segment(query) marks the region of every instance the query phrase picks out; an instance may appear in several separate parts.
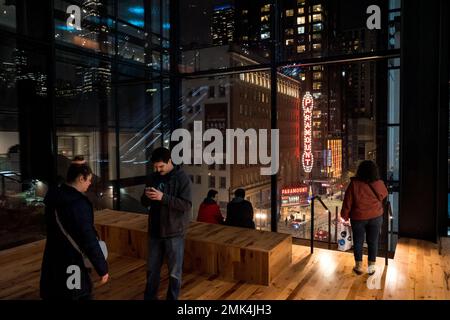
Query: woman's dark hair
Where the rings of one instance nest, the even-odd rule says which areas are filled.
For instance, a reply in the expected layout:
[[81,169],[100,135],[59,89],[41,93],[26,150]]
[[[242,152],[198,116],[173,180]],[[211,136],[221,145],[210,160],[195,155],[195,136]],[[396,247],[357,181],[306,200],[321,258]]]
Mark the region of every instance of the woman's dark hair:
[[171,153],[168,148],[160,147],[153,151],[151,157],[151,161],[152,163],[161,162],[168,163],[171,158]]
[[372,182],[379,180],[379,177],[377,165],[372,161],[370,160],[363,160],[359,165],[357,170],[356,177],[357,178],[363,181],[371,183]]
[[90,174],[91,176],[92,172],[92,171],[90,167],[86,164],[74,164],[74,163],[70,165],[67,173],[67,177],[66,182],[70,183],[74,182],[80,175],[85,179],[87,179]]
[[213,189],[210,189],[207,194],[207,198],[211,198],[211,199],[215,197],[218,193],[219,192]]

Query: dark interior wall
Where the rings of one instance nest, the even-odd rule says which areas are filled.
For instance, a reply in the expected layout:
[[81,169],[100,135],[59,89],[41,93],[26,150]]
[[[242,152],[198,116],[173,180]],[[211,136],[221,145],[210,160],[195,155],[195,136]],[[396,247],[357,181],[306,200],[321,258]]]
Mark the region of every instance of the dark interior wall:
[[448,15],[442,13],[449,7],[444,0],[402,0],[401,87],[401,161],[399,236],[436,241],[438,226],[438,215],[442,212],[444,203],[442,199],[447,194],[446,179],[446,151],[447,145],[442,140],[447,140],[447,129],[442,127],[443,117],[448,121],[448,113],[442,113],[444,108],[448,110],[448,94],[442,90],[444,85],[448,86],[448,51],[448,46],[441,46],[446,32],[443,28]]
[[53,1],[29,1],[21,0],[16,2],[17,10],[17,49],[26,53],[27,65],[20,75],[32,74],[36,77],[45,77],[44,89],[37,88],[36,82],[28,79],[17,80],[17,96],[19,115],[19,131],[21,171],[23,182],[32,179],[39,179],[51,183],[55,180],[56,159],[54,155],[55,143],[53,111],[54,83],[53,79],[54,53],[52,44],[54,40],[53,23]]
[[447,236],[449,224],[448,207],[448,197],[447,193],[450,186],[448,184],[448,159],[449,149],[448,145],[449,133],[450,83],[450,20],[450,1],[441,1],[440,12],[440,21],[441,27],[439,51],[440,51],[439,62],[440,66],[439,83],[439,137],[438,144],[439,152],[437,165],[439,169],[438,174],[437,187],[440,191],[437,195],[438,217],[437,230],[438,236]]

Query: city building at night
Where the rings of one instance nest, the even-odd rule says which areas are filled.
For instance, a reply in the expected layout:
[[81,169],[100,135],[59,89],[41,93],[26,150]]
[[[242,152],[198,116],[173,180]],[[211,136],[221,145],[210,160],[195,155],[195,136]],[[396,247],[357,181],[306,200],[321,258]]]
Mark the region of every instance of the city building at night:
[[[92,172],[89,188],[78,192],[93,211],[92,232],[107,243],[110,283],[100,283],[95,270],[91,271],[94,299],[134,300],[143,299],[151,239],[182,238],[183,267],[179,300],[236,300],[262,302],[273,300],[449,300],[450,205],[449,2],[445,0],[242,0],[59,0],[45,1],[5,0],[0,1],[0,218],[0,300],[40,299],[40,274],[44,248],[52,239],[58,208],[53,208],[48,200],[66,185],[68,169],[85,160]],[[174,163],[187,175],[156,175],[152,155],[161,146],[172,150],[183,141],[191,157],[189,162]],[[243,188],[246,196],[234,199],[236,222],[197,221],[203,202],[227,219],[227,207]],[[216,142],[225,148],[213,156],[235,156],[232,162],[206,163],[204,151]],[[161,300],[177,276],[163,268],[157,295]],[[228,131],[242,133],[239,147],[226,151]],[[377,219],[375,237],[363,237],[362,221],[373,223]],[[377,164],[367,180],[358,169],[367,159]],[[164,238],[165,224],[183,218],[176,232]],[[64,229],[60,244],[73,249]],[[159,224],[159,237],[150,235],[152,223]],[[223,138],[206,139],[205,132],[211,130]],[[214,202],[206,197],[211,188],[218,192]],[[262,170],[270,168],[276,158],[276,171],[264,175]],[[170,194],[181,188],[189,189],[180,197]],[[147,190],[157,180],[160,192]],[[77,259],[84,256],[84,250],[76,250]],[[362,247],[363,262],[357,259]],[[348,214],[350,225],[343,223]]]

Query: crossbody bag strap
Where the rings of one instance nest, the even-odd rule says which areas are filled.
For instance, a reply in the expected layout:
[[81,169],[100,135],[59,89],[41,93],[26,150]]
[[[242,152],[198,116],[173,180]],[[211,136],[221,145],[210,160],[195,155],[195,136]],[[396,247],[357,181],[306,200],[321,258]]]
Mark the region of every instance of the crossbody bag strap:
[[75,250],[79,252],[83,257],[84,259],[85,255],[84,254],[76,243],[73,239],[64,228],[62,225],[62,224],[59,219],[57,211],[56,210],[54,211],[57,223],[60,229],[67,239],[72,245],[75,249]]
[[[391,215],[390,209],[390,205],[388,200],[387,199],[387,198],[384,199],[380,201],[378,198],[378,195],[373,187],[370,183],[367,183],[374,194],[379,201],[381,202],[383,210],[383,214],[386,214]],[[386,199],[386,202],[385,200]]]
[[368,185],[374,194],[378,201],[379,201],[383,204],[384,204],[382,199],[381,202],[378,197],[378,195],[374,188],[371,184],[367,182]]

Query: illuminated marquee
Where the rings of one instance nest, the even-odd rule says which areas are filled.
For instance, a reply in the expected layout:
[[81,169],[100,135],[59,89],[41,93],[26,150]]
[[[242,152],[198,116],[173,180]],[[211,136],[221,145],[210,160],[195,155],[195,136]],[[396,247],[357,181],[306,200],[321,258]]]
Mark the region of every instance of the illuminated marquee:
[[304,123],[304,150],[302,156],[302,162],[303,168],[306,173],[310,173],[312,171],[313,165],[312,140],[312,113],[314,105],[313,99],[312,95],[307,91],[303,98],[302,103]]
[[290,195],[294,194],[307,193],[308,191],[307,187],[297,187],[295,188],[290,188],[282,189],[282,195]]

